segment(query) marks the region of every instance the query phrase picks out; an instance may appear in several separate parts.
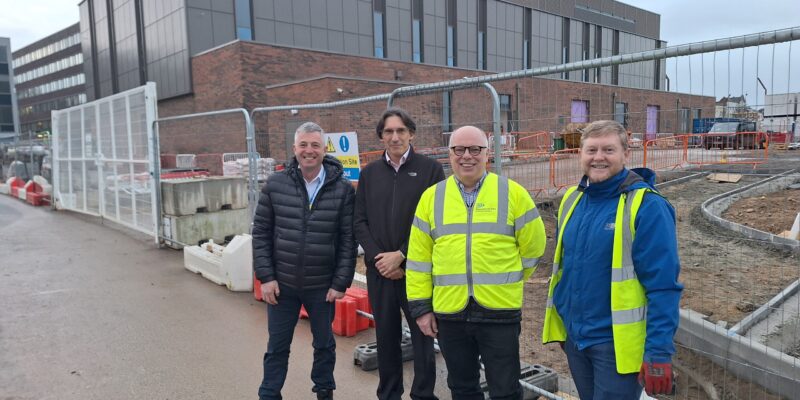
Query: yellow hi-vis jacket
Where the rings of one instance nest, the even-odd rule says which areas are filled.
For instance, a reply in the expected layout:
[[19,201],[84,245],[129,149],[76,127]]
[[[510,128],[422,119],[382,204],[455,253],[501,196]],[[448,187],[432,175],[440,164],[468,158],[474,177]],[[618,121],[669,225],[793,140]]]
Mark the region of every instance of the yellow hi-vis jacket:
[[[647,300],[644,288],[636,277],[631,251],[633,241],[635,234],[635,222],[637,213],[644,196],[651,189],[635,189],[620,196],[615,220],[614,245],[612,254],[611,303],[612,326],[617,372],[621,374],[639,372],[643,360],[646,335],[646,320]],[[543,343],[566,340],[567,334],[562,318],[558,314],[553,302],[553,297],[563,271],[560,267],[563,252],[562,239],[565,228],[582,194],[576,187],[570,187],[563,197],[558,212],[557,242],[549,287],[542,339]]]
[[539,258],[543,254],[546,242],[544,226],[538,211],[528,192],[520,184],[490,172],[485,178],[473,206],[467,209],[455,178],[451,177],[427,189],[422,195],[417,207],[410,235],[406,273],[407,294],[413,318],[432,311],[438,314],[453,314],[464,310],[471,296],[482,307],[492,310],[518,310],[522,308],[524,283],[534,271]]

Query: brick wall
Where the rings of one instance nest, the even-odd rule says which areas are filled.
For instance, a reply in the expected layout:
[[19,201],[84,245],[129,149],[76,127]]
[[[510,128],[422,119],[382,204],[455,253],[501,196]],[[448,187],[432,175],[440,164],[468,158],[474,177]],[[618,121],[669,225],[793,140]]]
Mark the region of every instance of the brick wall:
[[[160,117],[231,108],[253,109],[258,107],[329,102],[392,92],[396,87],[482,75],[486,72],[402,62],[245,42],[236,42],[192,58],[194,94],[164,101],[159,104]],[[714,105],[714,98],[541,78],[523,78],[492,83],[498,93],[511,95],[511,119],[517,120],[520,131],[560,131],[570,118],[572,100],[589,101],[590,120],[613,119],[614,101],[628,103],[628,130],[644,133],[646,126],[646,106],[659,106],[659,132],[676,132],[679,107],[703,108],[703,116],[708,116]],[[294,127],[305,121],[316,121],[328,132],[358,132],[360,152],[382,148],[374,130],[377,121],[387,104],[381,100],[362,104],[326,109],[258,113],[254,117],[258,153],[284,161],[290,157],[291,137]],[[244,127],[240,115],[224,118],[196,118],[171,128],[164,126],[160,128],[162,153],[220,153],[246,151]],[[394,104],[409,110],[419,126],[414,144],[421,147],[446,145],[446,137],[442,135],[443,94],[434,94],[397,98]],[[492,110],[489,93],[482,88],[453,91],[451,112],[453,126],[472,124],[491,131]]]

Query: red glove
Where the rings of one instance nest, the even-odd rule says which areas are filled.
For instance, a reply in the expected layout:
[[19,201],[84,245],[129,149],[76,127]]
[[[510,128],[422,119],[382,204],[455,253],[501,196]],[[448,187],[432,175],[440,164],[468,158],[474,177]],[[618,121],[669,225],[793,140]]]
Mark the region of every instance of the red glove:
[[673,380],[672,363],[657,363],[643,362],[638,378],[639,382],[644,388],[648,395],[661,394],[672,394],[673,390]]

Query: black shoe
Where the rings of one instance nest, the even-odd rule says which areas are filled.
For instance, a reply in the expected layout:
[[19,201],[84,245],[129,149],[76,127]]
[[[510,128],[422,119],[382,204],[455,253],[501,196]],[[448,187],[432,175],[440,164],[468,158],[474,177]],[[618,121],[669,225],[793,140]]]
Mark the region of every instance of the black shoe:
[[333,400],[333,391],[328,389],[322,389],[316,392],[317,398],[317,400]]

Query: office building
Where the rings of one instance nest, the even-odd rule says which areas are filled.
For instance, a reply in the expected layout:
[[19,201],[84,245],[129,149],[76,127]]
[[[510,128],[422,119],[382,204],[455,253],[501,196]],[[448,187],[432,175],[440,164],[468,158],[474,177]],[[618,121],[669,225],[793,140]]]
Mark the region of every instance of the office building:
[[51,111],[71,107],[85,102],[86,98],[84,85],[85,79],[78,24],[77,23],[13,52],[13,61],[20,119],[20,133],[26,139],[28,135],[41,137],[49,135],[51,128]]
[[11,46],[9,38],[0,37],[0,142],[12,142],[19,131],[19,123],[16,104],[16,98],[14,88],[14,72],[11,66]]

